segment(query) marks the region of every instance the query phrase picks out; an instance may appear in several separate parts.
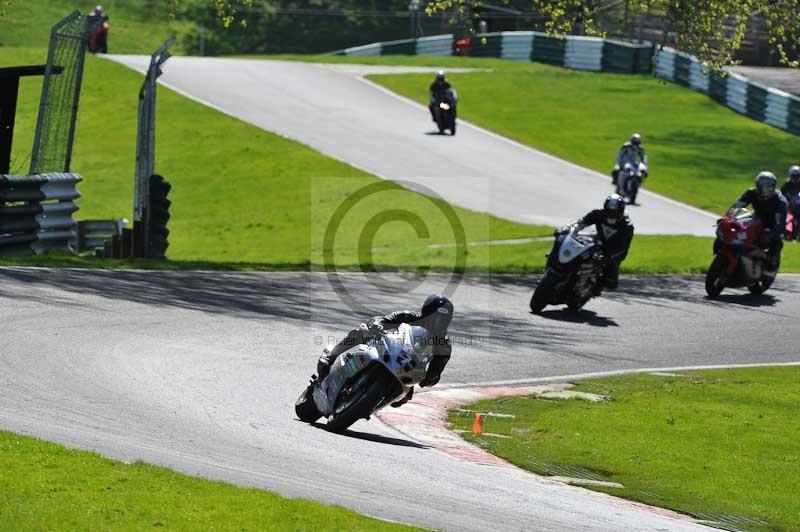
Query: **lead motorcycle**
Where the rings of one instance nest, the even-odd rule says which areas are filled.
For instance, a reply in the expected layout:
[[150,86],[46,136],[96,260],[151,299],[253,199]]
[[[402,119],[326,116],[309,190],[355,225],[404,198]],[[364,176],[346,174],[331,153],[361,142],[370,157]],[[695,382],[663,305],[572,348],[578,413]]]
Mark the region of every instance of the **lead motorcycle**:
[[705,287],[709,297],[716,297],[727,287],[747,287],[752,294],[763,294],[773,283],[778,272],[768,272],[765,236],[763,223],[746,208],[730,209],[725,217],[719,220],[717,226],[717,239],[715,243],[715,256],[706,274]]
[[638,192],[642,185],[648,169],[644,163],[637,164],[632,162],[626,162],[620,170],[616,181],[617,185],[616,192],[625,199],[628,204],[636,204],[636,200]]
[[[404,397],[412,387],[425,379],[427,366],[432,359],[433,338],[425,328],[404,323],[400,325],[396,332],[389,332],[380,337],[371,339],[369,343],[356,346],[337,357],[325,379],[319,380],[314,376],[309,385],[298,398],[295,404],[296,415],[301,421],[312,423],[322,417],[327,417],[326,429],[340,433],[361,418],[368,418],[376,411]],[[332,346],[328,346],[325,353],[329,352]]]
[[559,230],[556,234],[556,240],[548,257],[547,269],[532,295],[530,306],[532,312],[539,313],[548,305],[565,304],[572,310],[580,310],[591,298],[601,295],[604,280],[603,271],[604,257],[600,240],[596,235],[583,234],[576,223]]
[[441,99],[434,103],[434,110],[435,120],[440,134],[444,134],[449,128],[451,135],[456,135],[456,104],[457,96],[455,90],[451,88],[445,93]]

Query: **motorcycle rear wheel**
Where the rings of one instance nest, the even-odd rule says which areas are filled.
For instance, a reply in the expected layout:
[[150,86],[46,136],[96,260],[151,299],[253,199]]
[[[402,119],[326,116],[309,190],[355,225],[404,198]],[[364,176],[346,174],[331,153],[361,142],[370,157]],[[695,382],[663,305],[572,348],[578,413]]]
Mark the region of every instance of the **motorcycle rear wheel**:
[[360,390],[353,391],[354,397],[349,400],[347,406],[340,412],[335,413],[327,422],[326,429],[332,432],[341,433],[361,418],[368,418],[383,399],[390,387],[386,373],[382,372],[372,372],[367,377],[365,385],[360,386]]
[[728,264],[727,257],[717,254],[713,260],[707,272],[705,282],[705,288],[709,297],[713,298],[719,296],[725,287],[725,281],[724,277]]

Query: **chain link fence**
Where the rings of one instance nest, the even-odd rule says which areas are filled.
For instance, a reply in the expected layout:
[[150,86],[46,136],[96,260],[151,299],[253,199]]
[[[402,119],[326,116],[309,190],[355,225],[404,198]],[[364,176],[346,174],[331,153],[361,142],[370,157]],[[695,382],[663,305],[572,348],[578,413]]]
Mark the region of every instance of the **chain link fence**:
[[50,172],[69,172],[87,42],[89,33],[107,19],[96,18],[90,19],[75,11],[52,27],[46,71],[43,85],[33,150],[31,159],[30,174],[36,174]]

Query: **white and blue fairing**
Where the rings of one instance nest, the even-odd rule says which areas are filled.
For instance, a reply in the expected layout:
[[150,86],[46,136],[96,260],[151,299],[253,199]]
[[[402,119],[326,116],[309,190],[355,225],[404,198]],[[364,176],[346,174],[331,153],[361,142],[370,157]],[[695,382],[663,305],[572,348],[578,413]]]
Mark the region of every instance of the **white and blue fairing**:
[[396,332],[386,334],[376,342],[358,345],[338,357],[332,366],[329,375],[313,389],[313,398],[320,412],[326,416],[333,412],[336,401],[344,386],[367,367],[377,362],[387,368],[398,380],[403,392],[396,397],[404,396],[411,387],[425,378],[427,366],[433,355],[432,351],[434,339],[425,328],[402,323]]

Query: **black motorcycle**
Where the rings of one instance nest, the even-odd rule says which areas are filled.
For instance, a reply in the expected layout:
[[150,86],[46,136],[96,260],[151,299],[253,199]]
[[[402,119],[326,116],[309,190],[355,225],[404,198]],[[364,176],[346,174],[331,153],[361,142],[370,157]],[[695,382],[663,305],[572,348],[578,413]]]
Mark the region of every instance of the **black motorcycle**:
[[538,314],[548,305],[566,304],[571,310],[579,311],[591,298],[601,295],[604,280],[603,275],[604,258],[602,244],[595,235],[580,234],[577,224],[574,224],[556,233],[556,240],[548,257],[547,268],[544,275],[537,285],[530,302],[531,311]]
[[454,90],[450,89],[439,98],[434,104],[434,114],[436,123],[440,134],[445,134],[445,131],[449,129],[452,135],[456,135],[456,94]]

